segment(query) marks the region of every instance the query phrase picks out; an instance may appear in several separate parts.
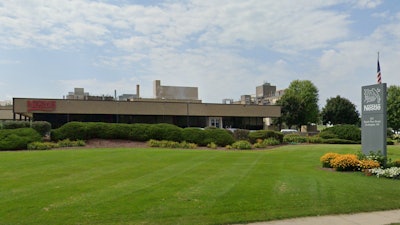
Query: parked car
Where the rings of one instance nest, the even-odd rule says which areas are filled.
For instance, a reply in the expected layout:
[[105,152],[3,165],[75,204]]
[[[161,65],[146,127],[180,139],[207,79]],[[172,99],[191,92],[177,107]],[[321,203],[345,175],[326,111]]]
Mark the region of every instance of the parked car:
[[282,129],[280,132],[284,133],[282,134],[287,134],[298,133],[298,131],[294,129]]

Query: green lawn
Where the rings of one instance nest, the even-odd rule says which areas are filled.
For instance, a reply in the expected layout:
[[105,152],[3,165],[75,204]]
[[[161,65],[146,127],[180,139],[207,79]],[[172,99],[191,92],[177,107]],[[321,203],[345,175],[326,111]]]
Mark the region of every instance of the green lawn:
[[[343,173],[321,170],[319,159],[325,152],[354,153],[360,149],[360,145],[290,145],[271,150],[259,151],[189,150],[146,149],[99,149],[36,151],[0,152],[0,224],[154,224],[225,224],[272,220],[292,217],[380,210],[400,208],[399,180],[371,177],[367,177],[360,173]],[[389,156],[393,159],[400,159],[400,146],[389,146]]]

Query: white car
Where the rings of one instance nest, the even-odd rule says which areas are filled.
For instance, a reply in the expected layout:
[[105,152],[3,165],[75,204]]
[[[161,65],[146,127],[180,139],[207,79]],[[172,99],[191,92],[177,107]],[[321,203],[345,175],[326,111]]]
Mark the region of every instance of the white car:
[[279,132],[281,132],[285,134],[297,133],[298,131],[294,129],[283,129]]

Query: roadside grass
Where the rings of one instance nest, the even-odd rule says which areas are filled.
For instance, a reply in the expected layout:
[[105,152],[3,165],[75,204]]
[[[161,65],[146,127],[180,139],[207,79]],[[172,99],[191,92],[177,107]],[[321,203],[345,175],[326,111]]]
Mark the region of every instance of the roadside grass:
[[[321,169],[319,158],[326,152],[355,153],[362,148],[358,145],[291,145],[268,150],[247,151],[207,150],[132,149],[127,148],[36,151],[0,152],[0,224],[170,224],[226,224],[262,221],[296,217],[396,209],[400,208],[400,197],[398,193],[400,181],[366,176],[361,173],[345,172],[334,172]],[[396,159],[400,158],[400,146],[388,146],[389,158]]]

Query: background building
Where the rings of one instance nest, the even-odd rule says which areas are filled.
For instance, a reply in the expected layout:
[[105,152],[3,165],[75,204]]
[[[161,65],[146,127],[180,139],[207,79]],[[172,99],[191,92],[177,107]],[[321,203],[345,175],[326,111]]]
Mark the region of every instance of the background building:
[[159,99],[167,99],[174,100],[172,99],[184,100],[188,100],[199,101],[198,96],[198,88],[196,87],[190,87],[170,86],[162,86],[160,80],[155,80],[153,84],[153,88],[154,98]]

